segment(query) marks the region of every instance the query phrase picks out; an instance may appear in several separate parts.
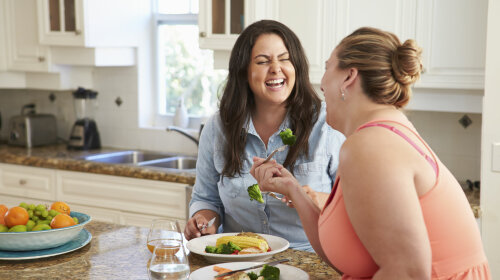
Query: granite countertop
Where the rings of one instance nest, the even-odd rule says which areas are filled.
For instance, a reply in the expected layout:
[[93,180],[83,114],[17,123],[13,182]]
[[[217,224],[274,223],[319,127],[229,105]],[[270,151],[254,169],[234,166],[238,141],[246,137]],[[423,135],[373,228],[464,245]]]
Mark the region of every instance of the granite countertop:
[[[82,248],[72,252],[56,256],[41,259],[9,261],[0,260],[0,279],[114,279],[148,279],[147,270],[147,264],[152,254],[147,250],[146,243],[148,228],[125,226],[97,221],[93,221],[84,227],[92,234],[92,241]],[[321,279],[338,280],[342,277],[321,260],[316,254],[292,249],[288,249],[283,252],[276,254],[268,261],[286,258],[291,259],[287,264],[301,269],[308,273],[311,279]],[[191,253],[189,257],[191,272],[209,264],[201,257]]]
[[[104,148],[97,150],[86,151],[68,150],[65,145],[55,145],[28,149],[23,147],[17,147],[0,144],[0,163],[18,164],[28,166],[49,168],[109,175],[173,182],[194,185],[195,179],[195,172],[184,172],[173,170],[160,170],[151,168],[120,164],[111,164],[87,161],[79,159],[83,156],[98,153],[118,151],[123,151],[123,149]],[[480,201],[479,196],[480,192],[478,188],[470,189],[464,187],[465,183],[462,186],[476,218],[481,217]]]
[[105,148],[97,150],[84,151],[68,150],[64,144],[32,148],[9,146],[4,144],[0,146],[0,163],[18,164],[28,166],[49,168],[109,175],[173,182],[194,185],[195,179],[195,172],[185,172],[173,170],[160,170],[152,168],[121,164],[109,164],[96,162],[92,162],[79,159],[83,156],[97,153],[119,151],[121,149]]

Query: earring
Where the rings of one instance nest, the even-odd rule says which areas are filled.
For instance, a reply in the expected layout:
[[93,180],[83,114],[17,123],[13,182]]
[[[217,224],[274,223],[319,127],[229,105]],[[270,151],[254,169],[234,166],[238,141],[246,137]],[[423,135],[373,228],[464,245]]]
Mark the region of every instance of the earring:
[[345,89],[341,89],[341,97],[342,101],[345,101]]

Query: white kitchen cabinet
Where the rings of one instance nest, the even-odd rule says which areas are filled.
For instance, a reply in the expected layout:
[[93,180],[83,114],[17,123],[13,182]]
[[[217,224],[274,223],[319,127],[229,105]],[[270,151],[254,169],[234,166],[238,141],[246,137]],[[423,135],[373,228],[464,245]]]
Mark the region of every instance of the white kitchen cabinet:
[[25,86],[25,77],[24,73],[16,72],[8,72],[8,68],[7,50],[8,43],[7,36],[6,23],[6,19],[1,11],[5,11],[6,4],[4,3],[8,0],[0,0],[0,87],[9,88],[17,88]]
[[81,212],[91,216],[92,220],[114,223],[119,224],[123,224],[121,217],[121,212],[117,210],[110,209],[99,207],[91,207],[83,205],[76,203],[72,203],[68,205],[70,205],[71,211]]
[[141,219],[134,218],[134,213],[138,215],[144,215],[144,218],[149,217],[149,222],[152,218],[163,217],[185,220],[187,215],[186,210],[186,186],[182,184],[166,182],[122,177],[78,172],[64,171],[57,171],[57,198],[70,204],[77,204],[103,210],[107,209],[120,211],[121,223],[127,223],[132,222],[137,225]]
[[0,16],[4,17],[7,42],[7,68],[12,71],[41,71],[45,72],[49,71],[49,62],[50,60],[48,48],[39,44],[37,28],[37,21],[36,0],[5,0],[2,14]]
[[[481,113],[484,82],[487,1],[453,0],[382,0],[378,1],[364,0],[313,0],[309,1],[293,0],[277,0],[266,3],[269,7],[266,18],[276,19],[290,27],[299,37],[306,53],[310,66],[310,79],[313,84],[319,85],[324,72],[324,63],[334,48],[341,40],[359,27],[370,26],[393,32],[403,41],[407,39],[415,39],[423,49],[422,55],[424,68],[421,78],[415,85],[414,96],[407,109],[417,110]],[[215,55],[215,65],[226,68],[230,54],[221,50],[230,50],[238,35],[227,32],[227,26],[224,34],[214,34],[212,30],[212,10],[216,1],[202,1],[200,3],[200,30],[205,37],[200,37],[200,46],[216,50]],[[264,4],[255,2],[253,11],[258,14]],[[228,12],[226,10],[225,19],[227,25]],[[253,21],[245,21],[246,26]],[[249,4],[245,2],[245,10]]]
[[35,199],[52,200],[56,197],[55,180],[55,170],[43,168],[23,166],[22,165],[0,164],[0,193],[15,196],[30,198]]
[[5,205],[9,208],[16,206],[19,206],[20,203],[23,202],[30,204],[36,204],[34,205],[42,204],[50,206],[53,201],[46,200],[40,199],[28,198],[21,196],[17,196],[3,195],[2,193],[0,204],[4,204]]
[[138,45],[138,29],[137,22],[140,6],[140,1],[132,0],[37,0],[38,26],[38,30],[41,43],[45,45],[73,46],[86,47],[134,47]]
[[95,220],[104,221],[127,225],[132,225],[149,227],[151,220],[157,218],[166,218],[177,219],[183,227],[187,217],[187,191],[189,187],[183,184],[160,181],[78,172],[42,168],[11,164],[0,164],[0,203],[13,207],[21,202],[50,205],[53,201],[64,201],[70,205],[71,210],[88,214]]
[[198,23],[199,29],[199,42],[200,48],[204,48],[216,50],[231,50],[238,36],[245,27],[254,22],[261,19],[269,19],[276,18],[278,10],[278,0],[199,0],[199,7]]

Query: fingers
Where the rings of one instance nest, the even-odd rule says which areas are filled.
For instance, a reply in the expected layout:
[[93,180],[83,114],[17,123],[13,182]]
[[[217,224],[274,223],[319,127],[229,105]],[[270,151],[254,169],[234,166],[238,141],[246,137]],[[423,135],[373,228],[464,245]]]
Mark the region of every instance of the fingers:
[[266,163],[263,163],[265,159],[257,158],[259,157],[254,157],[253,160],[254,160],[254,164],[252,167],[250,172],[252,175],[259,183],[266,180],[267,179],[272,177],[281,176],[281,171],[283,167],[279,164],[273,159]]
[[184,234],[186,239],[188,240],[199,237],[203,235],[209,234],[213,234],[217,231],[214,225],[204,228],[208,223],[207,219],[202,215],[196,215],[196,214],[191,218],[189,219],[184,230]]

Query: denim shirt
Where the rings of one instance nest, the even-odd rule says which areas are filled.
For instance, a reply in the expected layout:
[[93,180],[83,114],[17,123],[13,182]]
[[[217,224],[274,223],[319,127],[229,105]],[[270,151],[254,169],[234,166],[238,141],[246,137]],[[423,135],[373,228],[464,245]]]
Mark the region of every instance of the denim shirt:
[[[239,232],[244,231],[274,235],[287,239],[290,243],[291,248],[302,250],[313,251],[302,226],[298,213],[294,208],[289,208],[285,203],[264,194],[264,204],[250,199],[246,189],[257,182],[249,172],[252,165],[254,156],[265,158],[275,149],[283,145],[279,132],[289,127],[289,118],[285,119],[278,130],[269,139],[267,148],[257,133],[251,119],[246,128],[248,134],[245,147],[243,163],[241,175],[237,174],[233,177],[221,176],[225,162],[223,151],[225,139],[220,116],[217,112],[207,122],[200,137],[195,183],[190,204],[190,218],[199,210],[207,209],[217,212],[223,220],[218,232]],[[309,139],[309,159],[303,153],[297,158],[294,169],[294,175],[301,185],[308,185],[316,191],[329,193],[333,185],[338,165],[338,157],[340,148],[345,138],[341,133],[333,129],[325,122],[326,106],[322,103],[320,115],[311,132]],[[276,153],[274,157],[278,163],[283,164],[288,152],[288,147],[285,151]]]

